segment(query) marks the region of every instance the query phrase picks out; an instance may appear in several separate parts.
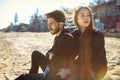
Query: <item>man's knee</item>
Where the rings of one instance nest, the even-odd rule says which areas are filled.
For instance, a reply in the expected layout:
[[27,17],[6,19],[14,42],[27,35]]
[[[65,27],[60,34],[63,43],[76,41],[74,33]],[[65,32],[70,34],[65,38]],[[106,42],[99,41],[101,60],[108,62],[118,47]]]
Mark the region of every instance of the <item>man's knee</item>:
[[19,76],[14,80],[44,80],[44,78],[43,74],[23,74]]
[[45,57],[41,52],[37,51],[33,51],[32,56],[31,57],[36,59],[36,58],[40,59],[44,59]]
[[39,57],[42,56],[42,53],[38,51],[33,51],[32,55],[30,56],[33,58]]
[[38,56],[40,53],[39,51],[33,51],[32,55],[30,56],[34,57]]

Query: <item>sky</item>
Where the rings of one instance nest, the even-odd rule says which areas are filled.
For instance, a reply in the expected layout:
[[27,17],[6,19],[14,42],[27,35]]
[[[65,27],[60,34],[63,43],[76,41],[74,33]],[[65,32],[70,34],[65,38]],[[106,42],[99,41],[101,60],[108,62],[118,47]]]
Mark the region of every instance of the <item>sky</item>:
[[43,14],[47,13],[56,9],[60,9],[61,6],[72,8],[76,8],[74,7],[81,5],[85,4],[83,5],[88,5],[89,3],[90,2],[94,0],[0,0],[0,29],[3,28],[8,27],[8,24],[9,26],[11,22],[14,23],[14,17],[16,12],[18,16],[18,24],[21,23],[25,23],[29,24],[30,17],[35,13],[36,9],[39,9],[39,14]]

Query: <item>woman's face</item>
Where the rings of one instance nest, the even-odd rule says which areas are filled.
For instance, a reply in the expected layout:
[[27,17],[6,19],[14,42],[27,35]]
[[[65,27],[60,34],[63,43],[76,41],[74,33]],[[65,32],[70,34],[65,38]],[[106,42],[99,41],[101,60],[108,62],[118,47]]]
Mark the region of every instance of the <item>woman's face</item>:
[[91,16],[89,10],[85,8],[84,8],[80,10],[77,17],[77,22],[80,28],[81,27],[86,27],[84,28],[88,27],[91,21]]

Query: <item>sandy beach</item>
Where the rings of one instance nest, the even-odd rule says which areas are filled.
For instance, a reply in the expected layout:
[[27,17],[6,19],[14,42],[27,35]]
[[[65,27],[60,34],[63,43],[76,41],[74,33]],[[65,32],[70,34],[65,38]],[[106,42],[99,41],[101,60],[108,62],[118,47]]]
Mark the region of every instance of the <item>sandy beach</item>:
[[[44,54],[51,48],[53,43],[54,37],[49,32],[41,33],[35,33],[25,32],[21,33],[17,32],[12,32],[8,33],[0,33],[0,80],[13,80],[18,76],[21,74],[26,73],[28,73],[31,66],[31,53],[35,50],[41,51]],[[105,41],[106,55],[108,62],[108,70],[107,75],[109,75],[112,79],[113,80],[120,80],[120,38],[106,37],[105,36]],[[42,72],[40,69],[39,72]]]

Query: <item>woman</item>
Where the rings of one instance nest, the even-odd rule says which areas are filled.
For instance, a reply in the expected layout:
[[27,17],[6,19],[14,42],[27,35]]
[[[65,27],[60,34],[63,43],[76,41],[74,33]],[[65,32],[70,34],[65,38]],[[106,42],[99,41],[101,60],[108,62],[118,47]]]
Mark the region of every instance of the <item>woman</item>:
[[[75,19],[75,24],[77,25],[78,29],[78,30],[73,31],[72,34],[74,37],[76,41],[78,53],[78,56],[76,56],[75,61],[74,67],[72,67],[72,70],[73,74],[77,75],[78,80],[99,80],[103,78],[104,78],[105,75],[107,70],[107,65],[106,54],[104,46],[104,37],[103,33],[102,33],[98,31],[94,28],[94,23],[92,22],[94,22],[90,8],[83,6],[79,7],[79,8],[75,10],[74,21]],[[76,80],[74,79],[70,78],[73,80]]]

